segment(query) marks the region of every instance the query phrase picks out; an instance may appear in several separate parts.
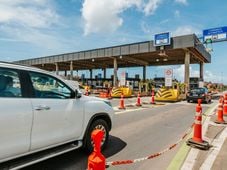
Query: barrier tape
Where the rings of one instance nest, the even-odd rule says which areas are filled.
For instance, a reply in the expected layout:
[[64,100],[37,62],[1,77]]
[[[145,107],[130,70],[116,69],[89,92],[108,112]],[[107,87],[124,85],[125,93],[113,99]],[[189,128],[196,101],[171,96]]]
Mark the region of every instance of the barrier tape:
[[146,157],[142,157],[137,159],[131,160],[122,160],[118,161],[106,162],[106,166],[108,167],[111,166],[122,165],[131,164],[147,160],[155,158],[161,156],[159,155],[163,155],[166,152],[172,150],[174,148],[188,136],[194,125],[194,122],[187,130],[184,134],[176,143],[171,145],[167,148],[157,153],[152,154]]

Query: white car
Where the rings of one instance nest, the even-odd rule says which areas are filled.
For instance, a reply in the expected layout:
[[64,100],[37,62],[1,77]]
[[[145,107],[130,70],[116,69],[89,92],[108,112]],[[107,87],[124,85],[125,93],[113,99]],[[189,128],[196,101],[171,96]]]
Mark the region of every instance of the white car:
[[[104,133],[104,137],[102,143],[102,149],[106,146],[108,141],[109,135],[112,125],[112,119],[114,112],[109,101],[83,95],[74,86],[57,76],[46,71],[36,68],[8,63],[0,62],[0,169],[2,169],[1,165],[6,166],[10,169],[14,168],[18,169],[63,153],[76,149],[82,146],[88,151],[91,152],[93,148],[93,143],[91,140],[91,132],[95,129],[101,129]],[[26,158],[25,161],[21,161],[21,157]]]

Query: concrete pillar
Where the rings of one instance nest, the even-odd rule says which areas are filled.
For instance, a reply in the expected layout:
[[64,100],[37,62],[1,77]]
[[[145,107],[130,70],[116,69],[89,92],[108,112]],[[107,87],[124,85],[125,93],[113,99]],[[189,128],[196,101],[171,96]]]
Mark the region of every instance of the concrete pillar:
[[59,68],[58,63],[55,63],[56,69],[55,67],[56,75],[59,75]]
[[143,66],[143,80],[145,83],[146,77],[146,66]]
[[73,78],[73,61],[71,61],[70,64],[70,80],[74,79]]
[[106,78],[106,68],[103,69],[103,75],[105,76],[103,76],[105,80]]
[[91,80],[93,76],[92,73],[92,69],[90,69],[90,78]]
[[189,89],[189,83],[190,69],[190,55],[189,51],[186,51],[185,56],[185,69],[184,82],[186,86],[185,91],[187,93]]
[[200,62],[200,80],[203,81],[204,79],[204,63],[202,62]]
[[113,79],[113,84],[116,88],[118,86],[117,77],[117,68],[118,70],[117,63],[117,58],[114,58],[114,79],[113,77],[114,81]]

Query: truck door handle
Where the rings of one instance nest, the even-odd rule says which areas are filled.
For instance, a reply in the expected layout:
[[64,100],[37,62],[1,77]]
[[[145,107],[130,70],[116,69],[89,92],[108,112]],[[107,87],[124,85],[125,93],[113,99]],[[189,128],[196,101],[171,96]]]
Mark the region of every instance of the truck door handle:
[[35,110],[39,111],[46,110],[50,110],[50,107],[49,106],[41,105],[40,106],[36,106],[35,109]]

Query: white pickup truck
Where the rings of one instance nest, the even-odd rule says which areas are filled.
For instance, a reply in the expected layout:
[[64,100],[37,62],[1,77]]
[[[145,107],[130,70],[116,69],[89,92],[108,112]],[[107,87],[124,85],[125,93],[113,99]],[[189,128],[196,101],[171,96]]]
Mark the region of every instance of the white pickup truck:
[[82,95],[80,91],[59,77],[41,69],[8,63],[0,62],[0,169],[6,168],[11,169],[19,169],[32,164],[78,148],[83,146],[87,151],[91,152],[93,148],[93,143],[91,140],[91,132],[95,129],[101,129],[104,133],[104,137],[102,143],[102,149],[107,145],[109,135],[112,125],[112,119],[114,112],[109,101]]

